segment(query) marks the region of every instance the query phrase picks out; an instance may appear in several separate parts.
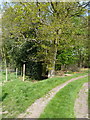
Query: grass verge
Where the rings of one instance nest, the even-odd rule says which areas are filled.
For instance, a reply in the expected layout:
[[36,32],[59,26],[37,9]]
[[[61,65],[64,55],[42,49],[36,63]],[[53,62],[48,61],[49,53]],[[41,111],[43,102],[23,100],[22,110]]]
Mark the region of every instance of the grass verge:
[[85,73],[77,73],[70,76],[60,77],[47,79],[42,81],[40,81],[36,83],[28,82],[30,81],[25,82],[18,80],[11,81],[4,83],[4,85],[2,87],[2,98],[3,112],[5,111],[9,111],[7,112],[9,113],[3,114],[3,118],[13,118],[17,117],[17,115],[23,112],[37,99],[43,96],[47,93],[48,93],[48,91],[60,84],[64,83],[66,81],[71,79],[72,78],[78,77],[79,76],[87,74]]
[[40,118],[75,118],[74,111],[74,106],[75,100],[77,96],[80,89],[84,83],[88,81],[88,78],[86,77],[72,82],[70,83],[59,91],[51,101],[49,102],[44,111],[41,115]]
[[[8,75],[7,79],[8,78],[7,80],[9,81],[14,80],[16,80],[16,76],[15,72],[8,72],[7,76]],[[0,82],[2,82],[6,81],[6,72],[4,71],[5,72],[0,72]]]

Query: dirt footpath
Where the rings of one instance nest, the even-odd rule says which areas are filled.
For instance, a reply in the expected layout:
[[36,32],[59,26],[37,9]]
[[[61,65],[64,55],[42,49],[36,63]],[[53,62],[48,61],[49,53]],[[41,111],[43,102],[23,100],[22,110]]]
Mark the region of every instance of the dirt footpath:
[[45,95],[45,97],[40,98],[35,101],[25,112],[25,113],[20,114],[18,117],[19,118],[39,118],[40,114],[44,111],[44,109],[48,103],[55,95],[58,91],[64,87],[69,83],[75,80],[79,80],[78,79],[86,77],[88,75],[83,75],[85,76],[79,76],[81,77],[74,78],[58,86],[54,88],[50,91],[49,90],[48,94]]
[[84,83],[84,84],[79,92],[78,96],[75,102],[74,111],[75,109],[75,114],[76,118],[88,118],[88,83]]

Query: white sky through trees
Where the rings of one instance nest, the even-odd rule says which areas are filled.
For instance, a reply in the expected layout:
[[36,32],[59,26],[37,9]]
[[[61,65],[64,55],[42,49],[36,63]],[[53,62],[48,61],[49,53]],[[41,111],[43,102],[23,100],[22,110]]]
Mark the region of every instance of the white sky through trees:
[[0,0],[0,4],[4,2],[10,2],[12,0]]
[[[38,2],[52,2],[50,1],[55,2],[73,2],[86,1],[88,2],[90,0],[38,0]],[[3,2],[37,2],[37,0],[0,0],[0,4]]]

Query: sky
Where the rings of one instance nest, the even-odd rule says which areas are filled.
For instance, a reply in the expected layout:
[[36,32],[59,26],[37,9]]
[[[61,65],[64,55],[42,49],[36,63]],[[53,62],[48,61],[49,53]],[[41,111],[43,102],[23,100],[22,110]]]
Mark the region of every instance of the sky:
[[[60,1],[70,2],[71,1],[71,2],[74,2],[74,1],[89,1],[89,0],[59,0]],[[15,2],[15,1],[19,1],[19,0],[0,0],[0,5],[2,2],[10,2],[10,1],[14,1]],[[20,1],[23,1],[23,2],[26,1],[26,0],[20,0]],[[27,1],[32,1],[32,0],[27,0]],[[39,0],[39,1],[43,1],[43,0]],[[55,1],[55,0],[51,0],[51,1]],[[33,1],[34,1],[34,0]],[[36,0],[35,0],[36,1]]]
[[3,2],[9,2],[11,0],[0,0],[0,4]]
[[[60,2],[58,1],[67,2],[73,2],[78,1],[82,2],[85,1],[83,2],[87,1],[88,2],[90,0],[39,0],[37,1],[42,2],[52,1],[53,2],[57,1]],[[4,2],[11,2],[9,1],[18,2],[27,2],[25,1],[30,2],[36,2],[37,0],[4,0],[0,0],[0,5]]]

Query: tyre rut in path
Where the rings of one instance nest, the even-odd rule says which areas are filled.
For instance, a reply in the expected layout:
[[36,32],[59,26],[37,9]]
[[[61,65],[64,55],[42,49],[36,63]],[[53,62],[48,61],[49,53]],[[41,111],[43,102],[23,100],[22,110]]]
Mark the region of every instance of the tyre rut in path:
[[89,83],[84,83],[82,87],[79,92],[78,97],[75,102],[74,111],[75,109],[75,114],[76,118],[88,118],[88,85],[90,85],[90,83],[88,84]]
[[79,80],[78,79],[86,77],[88,75],[83,75],[85,76],[81,76],[76,78],[71,79],[68,81],[54,88],[48,92],[45,96],[46,97],[42,97],[36,100],[25,112],[25,113],[20,114],[18,117],[19,118],[39,118],[40,114],[44,111],[44,109],[49,101],[53,98],[58,91],[64,87],[69,83],[75,80]]

